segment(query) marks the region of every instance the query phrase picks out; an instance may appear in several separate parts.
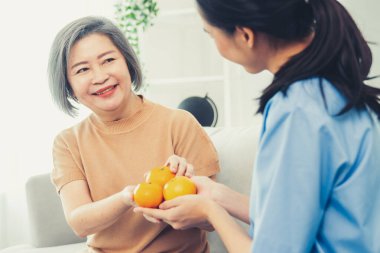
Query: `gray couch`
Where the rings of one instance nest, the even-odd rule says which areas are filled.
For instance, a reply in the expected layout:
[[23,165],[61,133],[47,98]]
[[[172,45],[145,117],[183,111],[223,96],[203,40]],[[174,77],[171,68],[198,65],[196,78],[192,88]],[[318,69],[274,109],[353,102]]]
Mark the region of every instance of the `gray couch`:
[[[31,226],[31,242],[27,245],[23,245],[13,246],[0,251],[0,253],[72,253],[79,252],[85,248],[85,239],[75,236],[65,221],[60,201],[50,181],[49,174],[44,174],[30,178],[26,185],[26,189],[28,209]],[[205,128],[217,149],[222,170],[218,175],[217,180],[240,192],[248,194],[250,189],[250,184],[251,176],[258,138],[259,130],[259,126],[250,126],[252,127],[232,128]],[[218,253],[226,252],[225,248],[216,233],[214,232],[209,234],[209,238],[211,252]]]

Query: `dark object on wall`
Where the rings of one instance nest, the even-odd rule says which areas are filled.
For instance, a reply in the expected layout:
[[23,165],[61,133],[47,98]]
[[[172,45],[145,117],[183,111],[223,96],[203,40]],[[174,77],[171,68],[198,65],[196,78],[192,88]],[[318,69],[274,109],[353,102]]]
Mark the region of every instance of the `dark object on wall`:
[[207,94],[206,93],[205,97],[199,97],[195,96],[187,98],[180,103],[178,107],[179,108],[187,111],[191,113],[198,121],[202,126],[209,126],[214,127],[217,123],[218,117],[218,113],[217,108],[213,100],[207,96]]

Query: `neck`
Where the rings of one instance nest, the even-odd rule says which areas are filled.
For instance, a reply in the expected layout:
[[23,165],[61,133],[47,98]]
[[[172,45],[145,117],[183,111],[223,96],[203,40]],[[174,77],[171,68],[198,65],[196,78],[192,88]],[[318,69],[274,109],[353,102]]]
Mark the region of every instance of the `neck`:
[[282,46],[279,47],[273,50],[271,59],[268,63],[267,68],[271,73],[275,74],[282,66],[288,62],[291,57],[300,53],[308,47],[312,40],[313,36],[314,35],[311,35],[303,41],[293,43]]
[[106,122],[117,121],[123,119],[127,119],[138,111],[139,111],[143,103],[142,98],[141,98],[137,95],[135,93],[131,92],[128,98],[123,101],[125,101],[124,106],[120,106],[117,110],[104,112],[103,114],[98,114],[96,115],[101,121]]

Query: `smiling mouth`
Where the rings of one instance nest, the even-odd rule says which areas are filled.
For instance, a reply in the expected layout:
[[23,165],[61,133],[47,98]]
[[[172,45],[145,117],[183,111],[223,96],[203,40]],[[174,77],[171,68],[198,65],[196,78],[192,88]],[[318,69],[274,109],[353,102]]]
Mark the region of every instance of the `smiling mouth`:
[[106,93],[116,88],[117,85],[112,85],[114,86],[110,86],[106,88],[98,90],[97,92],[93,93],[93,95],[101,95]]

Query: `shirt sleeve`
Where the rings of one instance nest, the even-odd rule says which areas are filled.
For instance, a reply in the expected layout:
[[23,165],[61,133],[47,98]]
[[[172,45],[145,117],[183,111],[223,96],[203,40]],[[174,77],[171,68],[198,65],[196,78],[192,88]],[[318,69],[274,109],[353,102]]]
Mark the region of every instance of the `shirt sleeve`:
[[310,252],[315,241],[316,236],[333,183],[333,173],[329,171],[330,159],[330,134],[322,119],[316,115],[306,111],[302,108],[289,108],[285,106],[270,114],[266,119],[261,138],[255,166],[251,197],[251,218],[254,222],[252,252],[256,253],[277,252],[285,253],[296,252]]
[[183,157],[194,166],[195,172],[196,175],[211,176],[219,172],[219,162],[216,150],[211,140],[205,131],[195,118],[189,113],[178,109],[178,117],[174,124],[172,133],[174,142],[174,151],[176,155]]
[[86,180],[85,176],[84,176],[83,172],[74,157],[75,157],[74,153],[67,140],[66,141],[62,132],[61,134],[56,137],[54,141],[53,148],[53,169],[51,175],[51,179],[56,188],[57,192],[59,193],[63,186],[73,181],[78,180]]

